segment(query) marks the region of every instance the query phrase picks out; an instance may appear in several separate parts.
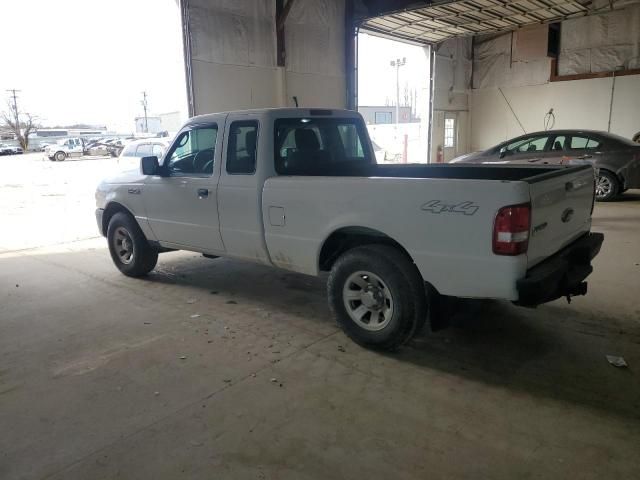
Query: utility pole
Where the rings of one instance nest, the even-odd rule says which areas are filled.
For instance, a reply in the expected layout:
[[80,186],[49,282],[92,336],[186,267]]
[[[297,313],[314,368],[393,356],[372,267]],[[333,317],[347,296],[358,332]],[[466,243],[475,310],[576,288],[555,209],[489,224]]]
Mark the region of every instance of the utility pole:
[[401,58],[403,59],[398,58],[390,62],[390,65],[396,69],[396,124],[400,123],[399,112],[400,95],[399,86],[399,69],[406,64],[406,57]]
[[16,123],[18,124],[16,128],[19,128],[19,116],[17,102],[17,93],[21,91],[20,90],[12,89],[7,89],[6,91],[11,94],[11,96],[13,100],[13,109]]
[[148,130],[147,109],[148,104],[147,99],[147,95],[146,91],[142,91],[143,99],[141,102],[142,105],[144,110],[144,132],[148,134]]

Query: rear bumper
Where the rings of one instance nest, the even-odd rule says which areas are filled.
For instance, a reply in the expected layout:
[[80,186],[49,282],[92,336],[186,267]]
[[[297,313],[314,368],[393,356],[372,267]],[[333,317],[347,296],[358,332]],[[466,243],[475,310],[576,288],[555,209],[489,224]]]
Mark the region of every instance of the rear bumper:
[[587,286],[584,280],[593,270],[590,262],[599,252],[605,236],[600,233],[588,233],[553,256],[528,271],[525,277],[517,282],[517,287],[519,298],[516,304],[523,306],[534,306],[554,300],[565,296],[582,295],[586,294]]

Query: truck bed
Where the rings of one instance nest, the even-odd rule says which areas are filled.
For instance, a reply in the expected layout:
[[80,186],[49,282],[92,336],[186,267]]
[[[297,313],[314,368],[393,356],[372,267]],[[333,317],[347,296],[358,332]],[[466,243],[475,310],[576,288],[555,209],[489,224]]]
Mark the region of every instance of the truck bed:
[[390,178],[423,178],[487,180],[522,181],[532,183],[564,174],[569,170],[574,171],[591,168],[589,165],[575,166],[538,166],[508,165],[480,165],[428,164],[384,165],[356,164],[343,162],[328,166],[324,165],[315,172],[308,172],[313,176],[377,177]]

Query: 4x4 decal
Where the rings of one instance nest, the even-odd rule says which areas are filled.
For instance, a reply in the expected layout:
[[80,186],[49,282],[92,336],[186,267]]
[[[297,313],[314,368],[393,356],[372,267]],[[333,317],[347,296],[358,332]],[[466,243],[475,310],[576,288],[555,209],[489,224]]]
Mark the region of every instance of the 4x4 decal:
[[479,206],[470,201],[466,201],[456,204],[445,204],[438,200],[431,200],[422,205],[421,209],[435,214],[448,213],[461,213],[465,215],[473,215],[479,210]]

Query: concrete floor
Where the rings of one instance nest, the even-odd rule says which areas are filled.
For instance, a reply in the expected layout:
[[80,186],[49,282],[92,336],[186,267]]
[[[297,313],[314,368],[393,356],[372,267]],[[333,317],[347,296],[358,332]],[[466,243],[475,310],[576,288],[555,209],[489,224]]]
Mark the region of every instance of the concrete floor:
[[[529,310],[498,302],[474,303],[455,319],[453,328],[419,338],[396,355],[380,355],[355,346],[337,329],[327,310],[323,280],[223,259],[213,260],[182,252],[163,254],[157,270],[145,280],[126,279],[112,266],[103,238],[0,253],[0,479],[188,479],[515,478],[640,478],[640,404],[640,191],[627,194],[621,201],[596,206],[594,229],[607,235],[602,253],[596,260],[588,296]],[[606,363],[605,354],[623,355],[630,367],[621,370]]]

